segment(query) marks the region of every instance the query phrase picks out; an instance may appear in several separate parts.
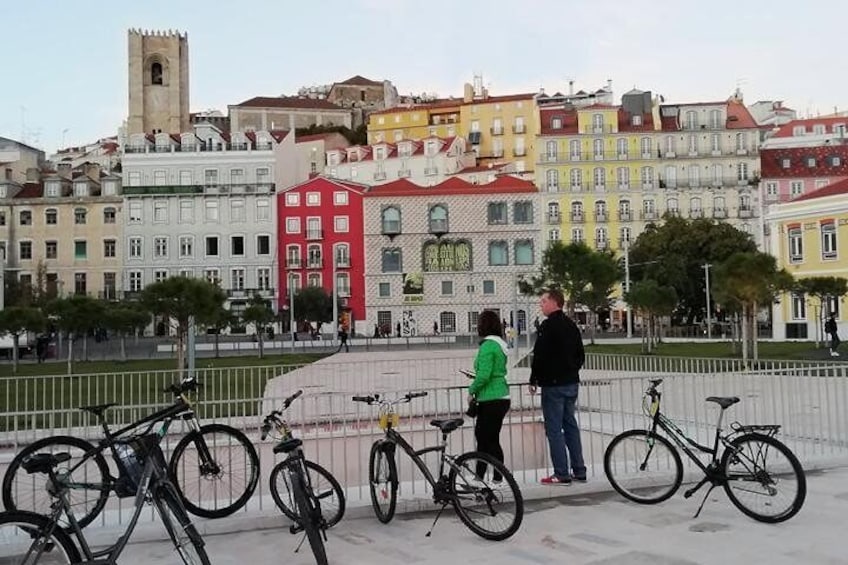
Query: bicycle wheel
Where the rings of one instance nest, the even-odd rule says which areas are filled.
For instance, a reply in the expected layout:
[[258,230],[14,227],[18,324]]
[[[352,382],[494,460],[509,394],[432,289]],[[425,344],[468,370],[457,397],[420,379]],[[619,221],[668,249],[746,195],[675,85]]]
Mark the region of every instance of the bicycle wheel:
[[[340,485],[333,475],[328,470],[313,462],[307,460],[303,462],[307,471],[309,479],[308,483],[315,498],[320,502],[321,512],[328,528],[338,523],[344,515],[346,502],[344,494]],[[270,490],[275,503],[286,516],[293,520],[297,520],[296,505],[291,487],[288,469],[291,465],[298,464],[299,460],[290,460],[286,459],[273,468],[270,478]]]
[[[456,458],[451,467],[448,477],[448,483],[454,497],[453,504],[459,518],[471,531],[487,540],[499,541],[509,538],[518,530],[522,522],[524,509],[522,494],[511,472],[499,461],[490,455],[482,452],[469,452]],[[501,480],[495,480],[499,476]]]
[[322,533],[320,529],[321,517],[320,510],[314,498],[308,495],[300,469],[295,467],[289,467],[290,477],[295,501],[298,511],[298,522],[305,532],[315,558],[318,565],[327,565],[327,558]]
[[46,517],[36,513],[17,511],[0,512],[0,563],[53,565],[79,563],[80,555],[78,549],[68,534]]
[[615,490],[624,497],[637,503],[650,504],[659,503],[673,496],[680,486],[683,478],[683,468],[679,454],[672,444],[665,438],[647,430],[628,430],[613,438],[605,452],[604,459],[604,469],[608,480]]
[[387,453],[382,447],[382,441],[378,441],[372,444],[369,459],[369,482],[372,505],[378,520],[385,524],[391,521],[395,513],[397,500],[398,478],[394,453]]
[[[57,475],[70,478],[71,487],[68,492],[69,501],[80,526],[84,527],[92,522],[103,509],[108,499],[111,486],[109,468],[101,451],[97,451],[94,445],[85,440],[70,436],[55,436],[39,440],[26,447],[17,454],[9,465],[4,476],[2,486],[2,497],[4,506],[7,511],[21,510],[45,516],[50,516],[52,498],[46,489],[47,475],[42,473],[28,474],[21,466],[24,460],[37,453],[52,453],[68,452],[72,459],[59,465],[56,470]],[[92,454],[88,457],[84,457],[88,453]]]
[[168,466],[171,478],[186,509],[194,515],[207,518],[218,518],[230,515],[244,506],[252,495],[257,485],[259,474],[259,459],[254,447],[243,433],[229,426],[218,424],[209,424],[183,437],[175,447]]
[[204,547],[205,543],[193,524],[180,499],[174,486],[164,481],[153,488],[153,500],[165,528],[173,542],[176,550],[185,565],[209,565],[210,562]]
[[806,481],[804,472],[800,463],[796,457],[783,443],[772,437],[756,433],[752,433],[736,437],[724,451],[721,462],[727,481],[724,485],[725,490],[732,503],[740,510],[750,517],[762,522],[773,523],[787,520],[796,514],[802,507],[806,494]]

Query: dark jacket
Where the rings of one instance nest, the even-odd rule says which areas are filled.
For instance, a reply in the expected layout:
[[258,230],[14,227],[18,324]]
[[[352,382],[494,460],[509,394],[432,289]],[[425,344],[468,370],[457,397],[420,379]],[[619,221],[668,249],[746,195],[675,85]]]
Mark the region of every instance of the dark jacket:
[[579,382],[579,371],[585,360],[585,354],[581,334],[576,324],[561,311],[553,312],[540,326],[537,339],[534,346],[531,370],[530,384],[536,386],[555,386],[575,383]]

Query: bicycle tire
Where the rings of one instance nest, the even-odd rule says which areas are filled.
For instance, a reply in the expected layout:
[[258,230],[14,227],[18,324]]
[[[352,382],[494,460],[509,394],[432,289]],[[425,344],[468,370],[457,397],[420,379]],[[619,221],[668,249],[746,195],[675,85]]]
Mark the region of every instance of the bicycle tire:
[[[80,562],[80,554],[78,548],[71,538],[63,529],[46,517],[36,513],[20,511],[9,511],[0,513],[0,562],[7,563],[41,563],[45,565],[71,564]],[[18,560],[17,551],[23,550],[26,545],[30,551],[35,543],[42,543],[51,554],[46,556],[42,553],[34,560]],[[33,539],[33,532],[39,532],[37,539]],[[46,541],[43,532],[49,532]],[[63,555],[54,552],[59,548]],[[23,557],[31,557],[27,551]]]
[[[334,476],[325,468],[311,461],[303,460],[303,463],[309,474],[309,481],[313,494],[321,503],[322,514],[326,523],[327,528],[334,526],[342,519],[346,508],[346,501],[343,490]],[[296,506],[288,476],[287,467],[299,463],[298,459],[286,459],[275,466],[270,476],[270,489],[273,500],[279,509],[291,520],[297,520]],[[322,480],[328,484],[328,488],[319,486]],[[332,509],[332,514],[328,511]]]
[[[725,474],[724,489],[732,503],[742,512],[753,519],[767,523],[777,523],[787,520],[797,514],[803,505],[806,495],[806,477],[800,462],[788,447],[774,437],[756,433],[749,433],[733,439],[722,455],[721,466]],[[746,445],[754,442],[765,445],[776,451],[786,459],[783,469],[776,470],[784,476],[793,475],[797,485],[797,490],[788,505],[772,514],[766,514],[756,511],[744,501],[741,495],[745,493],[768,497],[766,507],[773,507],[777,489],[771,486],[778,484],[766,468],[758,469],[760,462],[756,460],[763,451],[762,449],[746,449]],[[743,481],[758,483],[762,486],[762,490],[738,489],[734,486]],[[733,472],[729,471],[730,465],[739,463],[743,470]],[[754,452],[754,461],[750,456]]]
[[[219,518],[231,515],[246,505],[256,488],[259,477],[259,458],[253,445],[241,431],[226,425],[214,423],[205,425],[183,437],[174,448],[168,467],[171,479],[187,511],[194,515],[206,518]],[[222,445],[226,450],[223,457],[213,450]],[[202,460],[204,450],[213,458],[205,464]],[[244,453],[234,455],[232,450],[239,446]],[[234,465],[244,465],[241,472],[234,472]],[[222,438],[217,443],[214,439],[216,435]]]
[[[390,453],[383,449],[383,440],[378,440],[372,444],[369,457],[369,468],[368,472],[370,492],[372,504],[376,516],[381,523],[388,524],[393,518],[396,510],[398,483],[398,478],[395,458],[393,453]],[[386,462],[386,468],[382,469],[382,462]],[[381,502],[387,505],[384,510]]]
[[[642,504],[655,504],[667,500],[677,492],[683,480],[683,467],[678,451],[666,438],[650,431],[634,429],[626,431],[613,438],[604,453],[604,470],[607,478],[613,488],[620,494],[631,501]],[[657,452],[657,446],[661,446],[667,452],[650,469],[638,467],[647,464],[647,457]],[[660,485],[653,490],[645,484],[650,482],[656,482]],[[643,453],[643,446],[647,446],[654,442],[647,453]],[[628,448],[631,438],[636,441],[632,448]],[[627,485],[630,480],[634,480],[635,488]]]
[[[465,453],[456,458],[447,477],[453,497],[453,506],[460,520],[474,533],[485,539],[492,541],[502,541],[514,535],[520,527],[523,520],[524,508],[523,496],[512,474],[504,464],[487,453],[477,451]],[[504,528],[497,530],[489,529],[475,521],[474,516],[494,518],[499,516],[506,517],[509,521]],[[511,516],[508,507],[504,505],[505,493],[511,494],[514,506]],[[489,466],[493,475],[499,474],[503,477],[499,484],[489,473]],[[484,466],[485,470],[482,477],[478,476],[478,464]],[[495,504],[505,506],[501,509],[495,509]],[[471,466],[472,459],[477,462]],[[478,508],[485,509],[481,513]],[[471,504],[464,504],[466,500]]]
[[324,565],[328,564],[324,542],[320,529],[320,514],[315,515],[320,511],[313,506],[313,501],[307,493],[301,469],[289,468],[296,505],[298,509],[298,522],[305,532],[317,564]]
[[[164,481],[153,488],[153,500],[165,528],[184,564],[189,565],[211,565],[205,549],[205,543],[192,522],[179,497],[174,486]],[[175,528],[173,518],[180,526]]]
[[[2,487],[2,497],[4,508],[8,511],[20,510],[44,516],[50,516],[52,498],[46,490],[47,475],[40,473],[28,474],[21,466],[25,459],[37,453],[70,452],[73,459],[57,467],[57,473],[67,472],[78,473],[73,477],[80,482],[102,485],[100,489],[71,488],[68,492],[69,500],[75,512],[79,525],[82,529],[89,524],[98,516],[105,506],[111,489],[111,477],[105,457],[93,444],[83,439],[71,436],[52,436],[34,442],[20,451],[10,463],[3,478]],[[84,458],[85,453],[93,453],[90,457]],[[86,465],[88,461],[93,461],[93,466]],[[78,457],[74,457],[76,452],[81,452]],[[90,477],[91,473],[99,476]]]

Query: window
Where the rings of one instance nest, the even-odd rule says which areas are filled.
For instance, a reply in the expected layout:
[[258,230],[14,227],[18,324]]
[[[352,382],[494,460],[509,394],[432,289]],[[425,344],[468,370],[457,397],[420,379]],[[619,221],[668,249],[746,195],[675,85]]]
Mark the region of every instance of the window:
[[348,205],[348,193],[345,191],[335,191],[334,194],[334,204],[338,206],[344,205]]
[[321,199],[320,198],[320,193],[316,192],[309,192],[306,196],[306,206],[320,206]]
[[103,224],[116,224],[116,209],[112,207],[106,207],[103,211]]
[[168,238],[163,236],[154,238],[154,258],[168,258]]
[[806,305],[805,296],[802,294],[797,294],[793,293],[792,298],[792,318],[795,320],[806,320]]
[[553,192],[558,191],[558,185],[559,175],[558,171],[554,169],[551,169],[546,172],[546,187],[548,191]]
[[309,273],[307,276],[307,285],[310,287],[322,287],[321,277],[321,273]]
[[795,197],[799,196],[803,193],[804,189],[804,185],[803,181],[791,181],[790,186],[790,196]]
[[608,234],[607,229],[603,227],[600,227],[595,229],[595,245],[597,249],[602,250],[608,248]]
[[402,261],[401,250],[398,248],[384,248],[382,251],[382,272],[401,272],[402,268]]
[[711,110],[709,115],[710,117],[710,127],[713,129],[718,129],[723,126],[721,118],[722,115],[720,110],[715,109]]
[[154,281],[157,282],[161,282],[167,279],[169,274],[167,270],[158,270],[154,271]]
[[212,256],[219,256],[219,238],[216,236],[207,236],[205,240],[205,254],[207,257]]
[[778,182],[766,182],[766,195],[772,197],[776,197],[778,194]]
[[533,203],[530,201],[522,201],[520,202],[515,202],[513,208],[513,222],[516,224],[528,224],[533,223]]
[[619,138],[616,142],[617,149],[617,153],[619,158],[626,158],[628,154],[628,143],[626,138]]
[[642,124],[642,116],[637,114],[632,116],[632,125],[635,126],[641,126]]
[[736,150],[742,152],[747,151],[747,138],[745,133],[736,133]]
[[785,159],[782,159],[781,164],[782,168],[786,169],[790,169],[791,167],[791,159],[787,158],[783,158]]
[[562,127],[562,119],[558,117],[556,117],[551,119],[551,129],[561,129]]
[[217,268],[210,268],[204,270],[204,279],[213,284],[219,285],[221,280],[220,277],[220,270]]
[[504,224],[508,223],[507,210],[507,204],[504,202],[490,202],[488,205],[488,211],[487,216],[489,225]]
[[244,236],[231,236],[231,256],[245,256],[244,241]]
[[350,252],[348,244],[338,244],[335,249],[335,255],[336,267],[340,267],[345,268],[350,266]]
[[48,225],[56,225],[58,218],[58,214],[56,209],[47,209],[45,212],[45,223]]
[[382,282],[378,284],[378,296],[383,298],[391,296],[390,283],[386,282]]
[[6,214],[4,211],[0,211],[0,226],[5,226],[6,224]]
[[335,233],[346,233],[349,231],[348,218],[347,216],[336,216],[334,219],[334,229]]
[[155,170],[153,173],[153,184],[156,186],[163,186],[167,184],[167,175],[166,171],[162,170]]
[[133,237],[129,239],[129,257],[132,258],[138,259],[143,257],[143,241],[141,237]]
[[231,184],[235,185],[244,183],[244,169],[240,168],[235,168],[230,170],[230,180]]
[[271,290],[271,269],[267,267],[259,267],[256,272],[257,288],[261,290]]
[[32,212],[28,210],[20,211],[19,218],[19,224],[23,226],[26,225],[32,225]]
[[748,164],[744,162],[737,164],[737,181],[748,181]]
[[795,227],[788,230],[789,256],[790,262],[795,263],[803,262],[803,241],[802,232],[800,227]]
[[841,166],[841,157],[837,156],[833,156],[831,159],[831,166],[833,167],[837,167]]
[[448,213],[447,208],[443,205],[435,205],[430,207],[428,224],[429,226],[429,232],[437,235],[441,235],[448,232]]
[[75,273],[74,278],[74,293],[77,295],[83,295],[87,294],[87,278],[86,273]]
[[580,160],[581,156],[580,145],[580,140],[571,140],[569,143],[569,152],[571,160]]
[[292,268],[300,268],[300,246],[296,245],[287,245],[286,259],[286,263],[287,267]]
[[74,255],[75,259],[87,259],[87,242],[83,240],[74,242]]
[[269,183],[270,175],[270,169],[266,167],[256,168],[256,182],[259,184],[265,184]]
[[32,260],[32,241],[23,241],[19,243],[19,258],[22,260]]
[[241,199],[232,199],[230,202],[230,218],[232,222],[243,222],[246,220],[245,207],[245,201]]
[[514,264],[519,265],[532,265],[534,262],[533,244],[532,240],[517,240],[514,245]]
[[401,233],[401,219],[400,210],[394,206],[390,206],[383,209],[381,213],[381,217],[382,233],[392,235]]
[[179,237],[179,256],[182,258],[188,258],[193,257],[194,237],[189,235],[185,235]]
[[256,202],[256,221],[266,221],[270,220],[270,204],[268,199],[264,198],[259,198]]
[[129,203],[128,211],[129,217],[129,223],[142,223],[143,214],[142,210],[143,202],[140,200],[131,200]]
[[300,202],[300,193],[290,192],[286,193],[285,204],[288,207],[295,207],[299,206]]
[[235,268],[231,270],[231,284],[230,286],[232,290],[242,291],[245,287],[245,268]]
[[46,183],[46,192],[45,197],[60,197],[60,182],[51,182]]
[[454,290],[453,281],[441,281],[441,296],[451,296],[454,294]]
[[165,200],[155,200],[153,204],[153,221],[156,223],[163,223],[167,222],[168,218],[168,202]]
[[301,229],[301,225],[300,218],[286,218],[286,233],[293,234],[300,233]]
[[442,333],[456,333],[456,314],[453,312],[440,312],[440,328]]
[[142,272],[138,271],[131,271],[129,274],[129,290],[132,292],[138,292],[142,290]]
[[835,223],[831,222],[826,223],[822,223],[820,228],[821,232],[822,258],[825,259],[833,259],[837,258],[837,232]]
[[208,222],[217,222],[219,218],[219,202],[216,200],[205,200],[205,220]]
[[270,255],[270,235],[257,235],[257,241],[256,254],[261,256]]
[[116,258],[116,240],[112,239],[104,239],[103,256],[105,258]]
[[696,112],[690,110],[685,113],[685,129],[691,130],[698,128],[698,117]]
[[711,134],[711,150],[712,154],[716,155],[720,155],[721,151],[721,143],[719,134]]
[[82,225],[86,224],[87,212],[84,208],[76,208],[74,211],[74,223],[78,225]]
[[495,294],[495,280],[483,280],[482,286],[482,290],[484,295],[491,295]]
[[179,221],[182,223],[193,223],[194,219],[194,201],[189,199],[180,199],[179,206]]
[[559,241],[561,238],[561,233],[559,229],[558,228],[554,228],[548,231],[548,240],[551,241]]
[[45,241],[45,259],[57,259],[58,255],[58,241]]
[[489,266],[497,266],[508,265],[508,246],[506,241],[493,241],[489,243],[488,252]]
[[604,153],[604,144],[602,139],[595,139],[593,142],[593,155],[595,159],[603,159]]
[[640,141],[640,145],[643,158],[650,158],[652,151],[652,142],[651,138],[647,137],[643,137]]

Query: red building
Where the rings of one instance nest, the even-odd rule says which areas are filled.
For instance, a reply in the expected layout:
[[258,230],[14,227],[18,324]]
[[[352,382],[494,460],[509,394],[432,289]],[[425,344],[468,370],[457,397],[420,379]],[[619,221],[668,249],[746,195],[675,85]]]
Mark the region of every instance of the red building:
[[277,195],[277,225],[279,301],[282,310],[289,311],[289,288],[295,292],[307,286],[323,287],[328,293],[339,295],[341,301],[340,316],[350,320],[350,327],[355,330],[356,321],[365,319],[363,225],[363,213],[362,194],[368,186],[354,183],[317,177],[284,190]]

